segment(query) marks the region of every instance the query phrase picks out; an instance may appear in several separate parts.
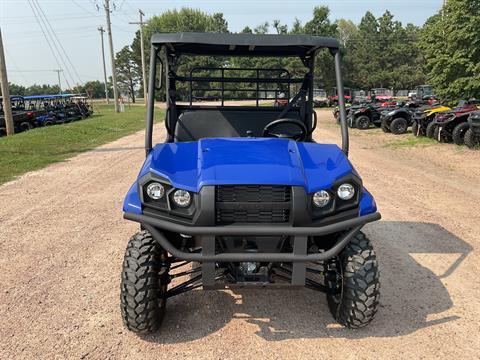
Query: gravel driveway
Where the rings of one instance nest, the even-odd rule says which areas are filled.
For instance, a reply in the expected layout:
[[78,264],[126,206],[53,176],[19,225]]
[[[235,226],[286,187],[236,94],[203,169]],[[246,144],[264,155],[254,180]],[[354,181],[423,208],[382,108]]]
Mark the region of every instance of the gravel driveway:
[[[123,253],[128,239],[137,229],[136,225],[122,219],[121,205],[124,195],[135,178],[143,158],[143,133],[132,135],[66,161],[26,175],[13,182],[0,186],[0,311],[2,318],[0,329],[0,359],[34,358],[39,359],[70,358],[102,359],[111,358],[279,359],[436,358],[477,358],[480,351],[480,264],[478,252],[480,237],[480,153],[445,144],[411,147],[391,145],[400,138],[376,130],[352,132],[351,158],[369,189],[375,196],[384,219],[365,228],[376,248],[380,263],[382,287],[381,307],[376,319],[368,328],[357,331],[343,329],[332,321],[324,295],[310,290],[266,291],[242,290],[234,291],[195,291],[170,299],[163,328],[158,334],[141,338],[123,329],[119,312],[119,277]],[[320,111],[317,138],[329,142],[339,139],[339,130],[328,111]],[[157,125],[157,136],[163,137],[162,125]]]

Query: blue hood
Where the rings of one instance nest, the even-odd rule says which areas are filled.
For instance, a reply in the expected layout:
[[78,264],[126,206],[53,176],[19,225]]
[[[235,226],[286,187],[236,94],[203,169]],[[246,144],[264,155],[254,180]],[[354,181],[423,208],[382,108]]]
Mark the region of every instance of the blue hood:
[[298,143],[287,139],[265,138],[214,138],[191,142],[157,144],[147,158],[139,176],[151,172],[169,180],[174,187],[196,192],[206,185],[237,184],[254,184],[303,186],[308,193],[331,187],[335,180],[355,171],[348,160],[336,145],[330,145],[311,143]]

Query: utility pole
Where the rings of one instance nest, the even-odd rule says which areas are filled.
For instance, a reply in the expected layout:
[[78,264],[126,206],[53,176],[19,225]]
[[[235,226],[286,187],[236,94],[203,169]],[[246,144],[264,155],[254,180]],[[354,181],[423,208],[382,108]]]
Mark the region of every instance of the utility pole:
[[103,66],[104,79],[105,91],[106,103],[109,104],[108,87],[107,79],[106,66],[104,50],[104,39],[103,34],[105,31],[101,25],[98,29],[100,33],[101,41],[102,58]]
[[2,36],[0,27],[0,85],[2,93],[3,99],[3,105],[7,135],[14,135],[14,130],[13,119],[11,107],[10,97],[6,67],[5,57],[4,52]]
[[115,112],[120,112],[118,101],[117,83],[116,70],[115,58],[114,54],[112,34],[111,28],[110,11],[110,3],[109,5],[110,0],[104,0],[104,6],[106,14],[107,30],[109,41],[110,53],[112,70],[113,90],[114,100]]
[[148,90],[147,86],[146,69],[145,62],[144,45],[143,30],[143,26],[145,23],[143,21],[143,16],[145,15],[141,9],[139,9],[139,13],[140,21],[138,22],[131,22],[128,24],[138,24],[140,27],[140,40],[141,52],[142,74],[143,80],[144,98],[145,104],[147,104]]
[[57,69],[59,70],[52,70],[57,73],[58,78],[59,94],[62,94],[61,84],[60,73],[64,71],[61,69]]

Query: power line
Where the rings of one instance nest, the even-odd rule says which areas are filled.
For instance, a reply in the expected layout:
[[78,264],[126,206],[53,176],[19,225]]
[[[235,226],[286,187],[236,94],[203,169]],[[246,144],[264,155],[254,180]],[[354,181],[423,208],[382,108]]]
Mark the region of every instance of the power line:
[[[63,66],[59,65],[59,68],[65,68],[69,76],[72,83],[75,83],[75,80],[71,73],[69,68],[63,56],[53,35],[51,31],[47,25],[45,19],[43,18],[41,13],[39,9],[39,4],[34,0],[29,0],[35,8],[36,12],[35,14],[37,15],[51,41],[53,45],[53,47],[56,51],[56,55],[53,56],[58,56],[59,59]],[[69,83],[67,82],[68,86],[71,87]]]
[[[28,0],[28,3],[31,8],[37,22],[42,32],[49,48],[50,48],[51,52],[52,55],[59,68],[61,68],[60,62],[59,62],[54,50],[46,33],[37,15],[36,10],[33,5],[31,1],[32,0]],[[67,79],[65,78],[67,84],[70,89],[71,87]]]
[[[68,21],[78,19],[90,19],[93,17],[101,17],[101,15],[88,15],[90,16],[85,16],[59,17],[49,17],[50,22],[63,21]],[[3,24],[18,24],[18,19],[26,20],[27,19],[34,18],[34,16],[23,16],[19,17],[10,17],[10,19],[17,19],[9,22],[3,22]]]
[[[9,59],[15,68],[17,73],[18,71],[20,74],[20,75],[25,82],[27,82],[27,80],[26,78],[20,70],[16,63],[12,57],[8,52],[6,48],[5,49],[5,53],[6,55]],[[11,72],[10,70],[7,71]]]
[[75,0],[71,0],[72,3],[85,12],[93,16],[97,16],[94,13],[88,10],[82,6],[76,1]]
[[54,36],[57,41],[67,60],[74,72],[77,77],[79,83],[81,83],[81,77],[80,77],[76,68],[72,62],[68,54],[65,50],[55,31],[49,21],[43,10],[38,2],[38,0],[32,0],[37,3],[37,5],[44,17]]
[[139,14],[139,22],[130,22],[130,24],[139,24],[140,36],[141,60],[142,68],[143,89],[144,97],[145,104],[147,104],[147,96],[148,98],[147,89],[146,68],[145,60],[144,47],[144,40],[143,27],[145,23],[143,20],[143,16],[145,16],[144,12],[140,9],[138,10]]

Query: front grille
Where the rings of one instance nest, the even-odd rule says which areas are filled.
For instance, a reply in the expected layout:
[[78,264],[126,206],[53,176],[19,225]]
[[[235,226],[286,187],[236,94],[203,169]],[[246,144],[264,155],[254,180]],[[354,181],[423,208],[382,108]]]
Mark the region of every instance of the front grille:
[[289,221],[290,213],[291,187],[287,186],[251,185],[225,185],[216,187],[216,224],[222,224],[245,223],[284,223]]

